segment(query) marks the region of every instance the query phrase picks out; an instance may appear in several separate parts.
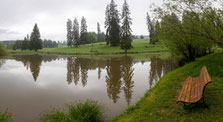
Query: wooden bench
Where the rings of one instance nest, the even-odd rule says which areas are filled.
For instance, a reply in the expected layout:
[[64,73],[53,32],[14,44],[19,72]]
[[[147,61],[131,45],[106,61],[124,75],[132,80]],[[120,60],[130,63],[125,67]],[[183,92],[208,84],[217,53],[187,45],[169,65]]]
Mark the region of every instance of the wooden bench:
[[197,103],[202,100],[203,100],[203,102],[207,107],[207,105],[204,100],[204,94],[205,88],[208,84],[212,82],[206,67],[205,65],[204,67],[202,67],[200,74],[200,76],[196,77],[189,77],[187,78],[177,101],[177,103],[181,102],[185,104],[186,103]]

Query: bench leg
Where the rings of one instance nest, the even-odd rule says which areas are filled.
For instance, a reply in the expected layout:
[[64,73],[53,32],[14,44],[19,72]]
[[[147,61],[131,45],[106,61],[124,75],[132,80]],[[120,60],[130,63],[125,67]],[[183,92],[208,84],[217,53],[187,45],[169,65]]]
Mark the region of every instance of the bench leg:
[[209,107],[206,103],[204,99],[204,96],[203,98],[203,102],[206,108],[207,107],[208,108]]

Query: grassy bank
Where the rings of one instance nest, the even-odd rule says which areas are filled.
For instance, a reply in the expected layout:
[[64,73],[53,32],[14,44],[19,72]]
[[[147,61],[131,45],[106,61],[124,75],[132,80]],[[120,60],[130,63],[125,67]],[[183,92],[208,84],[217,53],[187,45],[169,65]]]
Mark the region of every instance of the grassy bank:
[[[146,93],[144,97],[134,106],[129,107],[123,114],[113,120],[114,121],[121,121],[119,122],[126,121],[223,121],[223,89],[223,54],[222,52],[200,58],[193,62],[175,70],[165,75],[153,89]],[[198,76],[200,72],[202,66],[206,66],[213,81],[214,82],[208,85],[205,92],[204,97],[210,108],[205,108],[198,104],[196,105],[191,105],[186,109],[184,109],[183,104],[176,104],[177,99],[181,89],[187,76]]]
[[[120,54],[124,54],[124,50],[121,50],[120,47],[113,47],[107,46],[105,42],[101,42],[103,43],[97,43],[91,44],[81,45],[78,47],[70,47],[52,48],[45,48],[41,50],[40,50],[36,53],[47,54],[52,54],[71,55],[105,55]],[[137,39],[139,40],[134,40],[132,44],[134,48],[128,51],[129,54],[148,53],[155,52],[164,52],[168,51],[168,49],[161,45],[157,44],[158,45],[153,45],[149,44],[149,40],[147,39]],[[9,52],[14,53],[21,53],[32,54],[37,52],[31,51],[24,51],[18,50],[14,51],[12,50]]]
[[0,56],[3,56],[7,55],[7,52],[3,45],[0,43]]

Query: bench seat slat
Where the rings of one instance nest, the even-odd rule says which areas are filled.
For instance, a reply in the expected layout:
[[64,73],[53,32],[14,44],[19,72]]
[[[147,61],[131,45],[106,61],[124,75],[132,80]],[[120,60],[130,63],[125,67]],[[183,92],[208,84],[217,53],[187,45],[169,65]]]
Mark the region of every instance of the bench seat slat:
[[185,83],[178,98],[178,101],[177,102],[194,103],[199,102],[202,98],[204,93],[203,93],[205,88],[207,84],[211,82],[211,79],[208,72],[206,67],[204,65],[201,70],[200,75],[201,76],[197,77],[191,78],[193,77],[188,77],[185,81]]

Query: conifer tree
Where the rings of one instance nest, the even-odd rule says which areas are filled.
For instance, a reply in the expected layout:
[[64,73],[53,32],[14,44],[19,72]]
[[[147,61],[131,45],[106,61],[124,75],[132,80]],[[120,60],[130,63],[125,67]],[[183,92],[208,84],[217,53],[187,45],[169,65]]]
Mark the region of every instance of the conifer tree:
[[105,24],[104,22],[106,30],[106,35],[105,33],[107,45],[109,45],[109,38],[110,24],[110,7],[111,6],[107,5],[105,13]]
[[80,39],[79,34],[79,24],[77,19],[75,17],[73,24],[73,45],[76,46],[80,44],[79,39],[80,41],[79,37]]
[[27,34],[27,37],[25,37],[22,43],[21,49],[24,50],[30,49],[29,48],[29,36]]
[[105,25],[106,29],[106,35],[108,43],[111,46],[118,46],[120,43],[120,27],[119,23],[120,23],[119,13],[117,9],[116,10],[117,5],[115,4],[114,0],[111,0],[111,1],[110,5],[107,6],[106,11]]
[[97,34],[98,42],[103,42],[103,36],[102,38],[103,34],[102,36],[103,33],[101,31],[100,25],[101,24],[97,23]]
[[153,39],[154,39],[155,31],[154,25],[148,13],[147,14],[147,22],[148,30],[150,34],[149,36],[150,38],[150,44],[154,44],[155,43]]
[[72,33],[72,21],[69,19],[68,18],[67,25],[67,42],[68,46],[72,46],[72,38],[73,40]]
[[31,32],[30,43],[30,49],[33,50],[37,51],[38,49],[42,49],[42,42],[41,37],[38,26],[37,25],[36,23],[33,30],[32,34]]
[[125,0],[123,5],[122,14],[122,25],[121,29],[122,27],[121,31],[122,29],[121,34],[121,49],[125,50],[125,54],[127,55],[127,50],[133,48],[131,44],[132,42],[132,33],[131,33],[132,31],[130,26],[132,23],[132,19],[130,17],[130,12],[128,3],[125,1],[127,0]]
[[87,26],[85,17],[82,17],[81,23],[81,27],[80,38],[80,43],[83,44],[87,44],[88,43],[88,39]]

